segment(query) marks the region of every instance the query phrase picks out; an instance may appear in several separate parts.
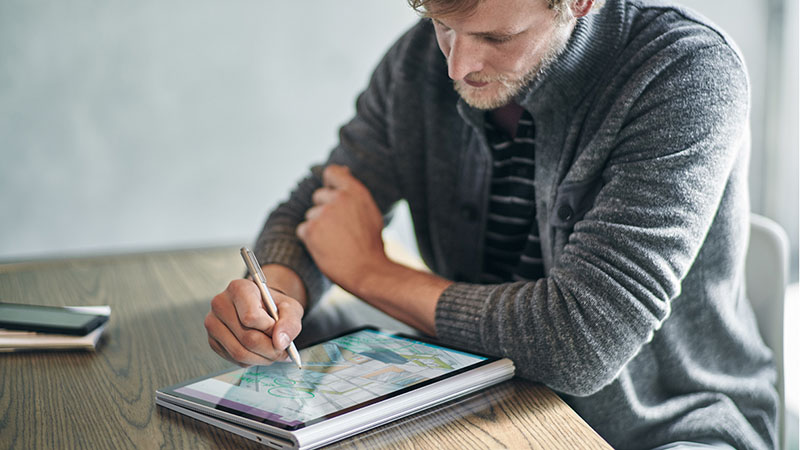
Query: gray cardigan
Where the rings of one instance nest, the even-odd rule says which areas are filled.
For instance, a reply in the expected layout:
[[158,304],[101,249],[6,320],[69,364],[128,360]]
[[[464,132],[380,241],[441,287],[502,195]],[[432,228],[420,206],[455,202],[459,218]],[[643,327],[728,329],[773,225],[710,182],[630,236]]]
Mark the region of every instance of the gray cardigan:
[[[748,80],[742,59],[727,37],[693,12],[645,0],[609,0],[596,14],[580,19],[566,50],[544,76],[533,82],[517,101],[532,114],[536,129],[535,157],[536,223],[540,230],[546,277],[537,281],[482,285],[475,282],[480,276],[492,157],[483,132],[484,114],[467,106],[454,91],[429,21],[421,21],[396,42],[377,67],[366,91],[358,99],[356,116],[340,130],[340,142],[330,155],[329,163],[345,164],[370,189],[380,209],[387,213],[400,198],[409,203],[421,255],[432,271],[456,282],[439,298],[436,314],[436,335],[444,342],[511,357],[520,376],[552,387],[615,448],[647,448],[678,440],[720,438],[739,448],[765,448],[775,446],[777,397],[772,384],[776,377],[769,350],[763,344],[743,288],[743,267],[748,231]],[[313,302],[329,285],[293,233],[320,182],[320,167],[315,167],[285,202],[271,214],[256,245],[259,260],[287,265],[301,276]]]

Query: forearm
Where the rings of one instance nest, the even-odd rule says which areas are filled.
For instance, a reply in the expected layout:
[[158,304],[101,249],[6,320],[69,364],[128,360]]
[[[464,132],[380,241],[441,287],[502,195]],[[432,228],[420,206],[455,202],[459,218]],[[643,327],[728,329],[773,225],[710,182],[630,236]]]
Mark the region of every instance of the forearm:
[[359,281],[352,286],[343,287],[369,304],[403,322],[432,336],[436,336],[435,315],[437,302],[442,293],[453,282],[427,272],[416,270],[387,259],[385,262],[370,268]]

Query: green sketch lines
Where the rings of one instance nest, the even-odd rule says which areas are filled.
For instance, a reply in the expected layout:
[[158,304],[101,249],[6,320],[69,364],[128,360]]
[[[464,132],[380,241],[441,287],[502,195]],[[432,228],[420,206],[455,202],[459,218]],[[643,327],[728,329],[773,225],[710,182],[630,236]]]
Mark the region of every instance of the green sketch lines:
[[256,366],[231,372],[190,385],[192,389],[218,392],[220,397],[273,413],[289,422],[306,421],[364,402],[471,364],[478,360],[473,356],[414,341],[394,337],[370,330],[363,330],[301,351],[304,369],[300,370],[291,362],[276,362],[269,366]]

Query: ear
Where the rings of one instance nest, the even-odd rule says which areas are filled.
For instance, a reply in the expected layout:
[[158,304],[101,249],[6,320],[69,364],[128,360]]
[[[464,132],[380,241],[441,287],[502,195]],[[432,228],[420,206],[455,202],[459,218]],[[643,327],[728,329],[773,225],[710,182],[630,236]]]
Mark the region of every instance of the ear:
[[570,8],[572,11],[574,17],[578,18],[586,16],[591,10],[594,4],[594,0],[576,0],[571,2]]

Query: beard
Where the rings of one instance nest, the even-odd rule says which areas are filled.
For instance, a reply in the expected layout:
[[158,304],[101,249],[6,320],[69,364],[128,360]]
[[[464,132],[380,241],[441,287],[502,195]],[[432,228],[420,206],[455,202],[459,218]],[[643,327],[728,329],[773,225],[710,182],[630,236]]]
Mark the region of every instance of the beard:
[[492,75],[484,75],[480,73],[469,74],[466,78],[473,82],[489,82],[490,84],[479,88],[471,86],[463,80],[454,80],[454,87],[456,91],[466,103],[474,108],[482,110],[492,110],[503,106],[509,103],[527,86],[543,74],[565,49],[573,28],[566,26],[560,26],[555,31],[546,51],[540,60],[526,73],[520,77],[512,77],[504,74]]

